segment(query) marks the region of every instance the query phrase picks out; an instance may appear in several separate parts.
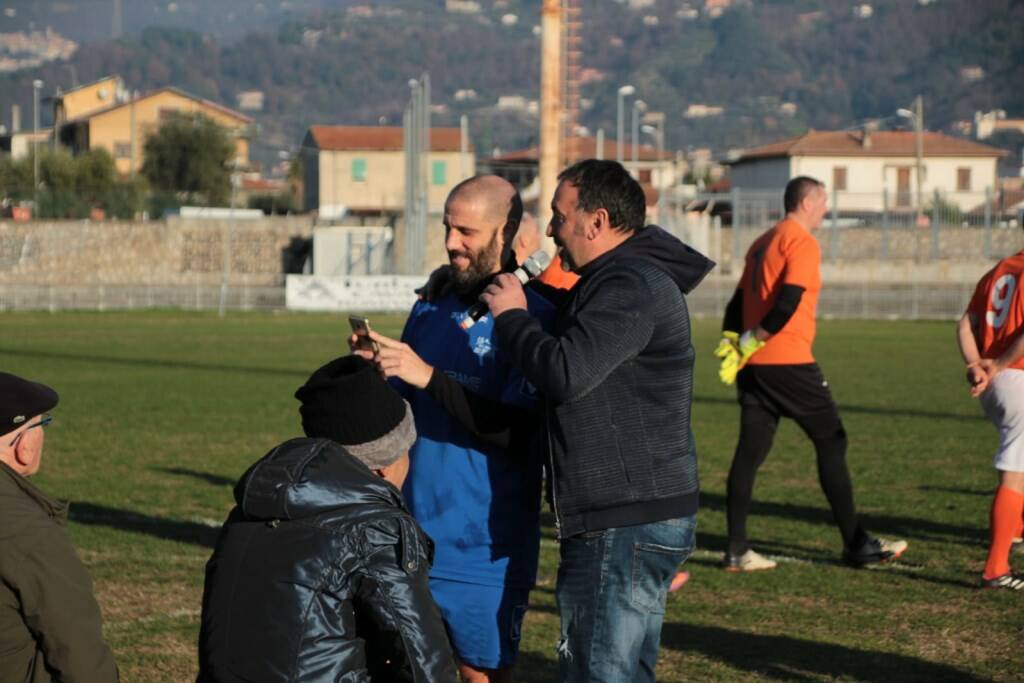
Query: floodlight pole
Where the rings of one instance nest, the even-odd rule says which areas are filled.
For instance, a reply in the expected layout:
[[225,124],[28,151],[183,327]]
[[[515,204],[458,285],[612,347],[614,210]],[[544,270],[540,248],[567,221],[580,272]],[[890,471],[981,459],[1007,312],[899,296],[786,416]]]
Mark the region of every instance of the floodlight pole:
[[639,151],[638,146],[640,142],[640,114],[646,111],[647,107],[646,103],[642,100],[637,100],[633,101],[632,114],[631,156],[632,171],[639,176],[639,172],[637,168],[639,157]]
[[629,84],[619,87],[617,94],[617,129],[616,152],[616,161],[621,164],[624,158],[623,151],[623,139],[625,134],[624,127],[624,98],[634,94],[635,88]]
[[33,186],[33,217],[38,219],[39,210],[38,201],[39,179],[38,133],[40,124],[39,109],[39,92],[43,85],[43,81],[37,79],[32,82],[33,88],[33,177],[34,181]]
[[923,193],[922,189],[923,183],[923,99],[920,94],[915,98],[914,107],[914,114],[913,118],[915,129],[916,174],[917,215],[916,222],[919,223],[923,214]]
[[235,212],[237,191],[241,183],[241,176],[238,171],[238,160],[237,155],[232,163],[230,206],[230,218],[224,233],[222,279],[220,293],[218,312],[219,317],[224,318],[226,311],[228,290],[231,267],[231,245],[232,235],[235,219]]

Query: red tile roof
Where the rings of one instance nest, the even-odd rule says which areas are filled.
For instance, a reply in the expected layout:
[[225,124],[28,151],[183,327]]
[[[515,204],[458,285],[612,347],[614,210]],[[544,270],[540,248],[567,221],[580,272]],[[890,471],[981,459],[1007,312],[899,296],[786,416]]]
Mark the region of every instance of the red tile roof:
[[[733,164],[755,159],[779,157],[808,156],[891,156],[914,157],[916,153],[915,133],[911,131],[877,131],[869,133],[865,143],[865,134],[861,131],[812,131],[800,136],[747,150]],[[1007,155],[1005,151],[989,146],[935,132],[923,132],[923,156],[984,157],[998,157]]]
[[258,178],[247,178],[243,177],[241,183],[241,189],[248,191],[259,191],[276,192],[286,190],[289,186],[287,181],[274,179]]
[[[330,126],[319,125],[310,127],[308,134],[319,149],[335,151],[401,151],[403,147],[403,131],[402,127],[372,126]],[[432,128],[430,132],[430,146],[432,152],[459,152],[461,148],[461,132],[459,128]],[[472,152],[472,143],[469,148]]]
[[[568,149],[574,147],[574,156],[580,159],[596,158],[597,142],[595,137],[577,137],[568,139],[565,144]],[[508,162],[536,162],[538,158],[538,149],[536,145],[529,148],[510,152],[494,157],[493,161]],[[655,147],[648,145],[638,145],[637,152],[639,161],[658,161],[658,152]],[[616,140],[610,140],[606,138],[604,142],[603,153],[603,159],[615,159],[617,154]],[[623,144],[623,150],[624,160],[629,161],[632,157],[632,144]],[[670,160],[674,158],[674,153],[670,151],[662,151],[661,160]]]

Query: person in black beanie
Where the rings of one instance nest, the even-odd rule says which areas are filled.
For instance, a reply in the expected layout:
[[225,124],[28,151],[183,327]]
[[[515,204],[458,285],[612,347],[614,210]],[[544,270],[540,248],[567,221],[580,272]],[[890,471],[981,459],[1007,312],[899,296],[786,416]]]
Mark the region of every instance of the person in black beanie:
[[297,393],[305,438],[294,438],[275,447],[249,468],[233,489],[237,505],[229,514],[206,569],[199,643],[199,682],[269,681],[456,681],[456,668],[439,611],[431,597],[427,580],[434,545],[407,511],[399,489],[408,470],[408,449],[416,437],[410,408],[368,362],[354,355],[332,360],[314,372]]
[[103,640],[100,609],[95,598],[91,578],[78,557],[65,530],[69,504],[50,497],[27,480],[39,470],[44,446],[44,429],[53,419],[48,413],[58,404],[58,393],[47,386],[0,371],[0,606],[0,681],[34,683],[53,681],[92,681],[104,683],[118,681],[118,672],[111,650]]

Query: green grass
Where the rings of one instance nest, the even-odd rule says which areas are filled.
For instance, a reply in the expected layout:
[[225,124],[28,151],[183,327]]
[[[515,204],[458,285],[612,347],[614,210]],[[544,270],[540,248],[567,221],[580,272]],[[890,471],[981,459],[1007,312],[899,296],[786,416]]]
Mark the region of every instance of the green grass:
[[[990,464],[996,434],[965,391],[951,323],[822,322],[816,351],[840,406],[850,439],[849,459],[859,508],[870,531],[909,540],[910,548],[901,563],[873,570],[852,570],[838,563],[840,542],[817,484],[812,447],[793,424],[784,423],[758,480],[749,531],[758,550],[793,558],[773,573],[728,575],[716,566],[725,542],[724,483],[737,434],[738,412],[732,391],[718,383],[712,350],[717,340],[717,320],[694,323],[698,358],[694,428],[698,439],[703,495],[691,583],[668,599],[658,680],[1021,680],[1024,596],[974,589],[985,557],[988,507],[996,476]],[[231,487],[244,468],[278,442],[299,432],[294,391],[315,366],[344,351],[347,318],[337,315],[233,314],[223,320],[208,314],[149,312],[145,313],[4,313],[0,368],[52,384],[61,394],[38,483],[51,493],[74,500],[70,533],[95,579],[109,638],[127,681],[183,681],[193,679],[203,567],[216,536],[216,526],[232,506]],[[555,679],[558,623],[553,594],[558,549],[549,526],[545,534],[539,583],[525,627],[519,681]],[[373,315],[375,328],[396,334],[402,318]]]

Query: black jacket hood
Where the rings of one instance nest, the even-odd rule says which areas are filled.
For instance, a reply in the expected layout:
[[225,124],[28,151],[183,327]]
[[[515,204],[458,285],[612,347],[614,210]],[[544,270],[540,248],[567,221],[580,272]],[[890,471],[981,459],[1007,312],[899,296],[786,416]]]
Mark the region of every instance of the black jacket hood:
[[296,438],[279,445],[250,467],[235,487],[234,496],[239,508],[248,520],[291,520],[311,517],[328,511],[353,505],[377,504],[383,507],[404,507],[400,493],[395,487],[374,473],[337,443],[326,439]]
[[580,275],[584,275],[588,271],[597,269],[599,263],[612,259],[637,259],[651,262],[669,275],[681,291],[686,294],[692,291],[715,266],[715,262],[703,255],[657,225],[649,225],[636,233],[616,248],[584,267]]

